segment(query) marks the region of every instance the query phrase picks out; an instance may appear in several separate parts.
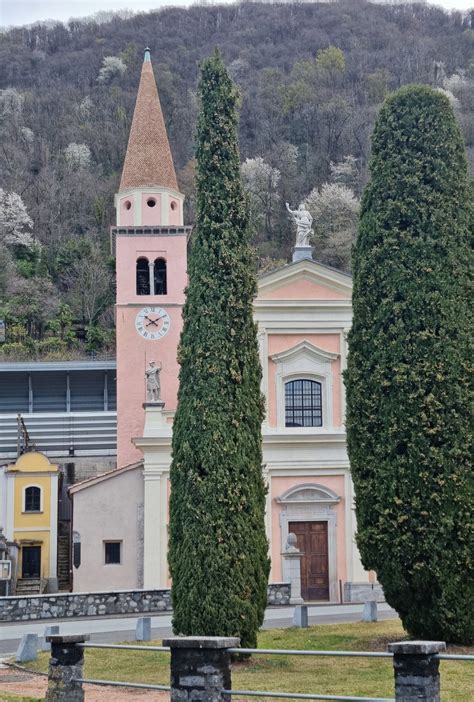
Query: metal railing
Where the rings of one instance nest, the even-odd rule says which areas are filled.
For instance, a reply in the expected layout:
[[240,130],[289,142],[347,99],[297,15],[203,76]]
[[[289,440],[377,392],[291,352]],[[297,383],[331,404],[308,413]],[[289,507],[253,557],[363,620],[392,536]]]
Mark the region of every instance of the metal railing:
[[[171,645],[154,646],[149,645],[88,643],[83,640],[87,637],[53,637],[49,638],[53,644],[72,638],[82,639],[70,644],[81,650],[96,649],[149,652],[166,652],[175,655],[177,651],[187,651],[186,645],[189,641],[189,651],[198,651],[199,661],[196,669],[198,673],[205,670],[210,675],[208,682],[199,683],[199,675],[194,675],[186,671],[182,674],[188,681],[188,692],[199,691],[199,699],[204,702],[208,699],[224,701],[233,696],[304,700],[331,700],[339,702],[395,702],[406,699],[400,691],[398,686],[407,685],[411,674],[414,680],[422,678],[419,674],[421,669],[426,669],[427,663],[433,667],[433,679],[439,678],[438,667],[440,661],[474,661],[474,655],[441,653],[445,644],[438,642],[403,642],[391,645],[401,648],[395,652],[306,650],[290,649],[265,649],[243,648],[232,646],[206,646],[206,642],[211,640],[228,641],[217,637],[210,637],[209,639],[186,637],[168,640]],[[229,682],[231,671],[231,660],[233,655],[272,655],[326,657],[365,658],[380,658],[394,660],[396,698],[392,698],[326,694],[232,689],[221,686],[216,688],[215,681],[225,679],[225,675],[215,675],[221,671],[215,657],[216,651],[222,653],[222,666],[227,668]],[[168,685],[99,679],[64,675],[71,685],[82,687],[83,684],[124,688],[171,692],[178,689]],[[419,696],[423,700],[438,699],[433,691],[433,696]],[[399,673],[400,662],[403,658],[403,673]],[[186,655],[179,659],[186,662]],[[52,655],[57,657],[59,649]],[[209,697],[202,693],[209,691]],[[410,664],[414,668],[410,674]],[[208,690],[209,680],[212,688]],[[194,683],[197,688],[190,688]],[[53,702],[56,698],[50,697]]]

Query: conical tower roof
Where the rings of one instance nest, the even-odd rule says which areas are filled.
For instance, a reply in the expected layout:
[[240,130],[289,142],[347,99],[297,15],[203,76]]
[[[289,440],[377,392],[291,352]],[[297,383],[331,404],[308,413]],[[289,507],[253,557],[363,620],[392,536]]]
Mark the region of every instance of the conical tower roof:
[[129,188],[162,186],[178,190],[177,181],[161,107],[150,57],[150,51],[146,48],[145,55],[134,113],[120,185],[120,192]]

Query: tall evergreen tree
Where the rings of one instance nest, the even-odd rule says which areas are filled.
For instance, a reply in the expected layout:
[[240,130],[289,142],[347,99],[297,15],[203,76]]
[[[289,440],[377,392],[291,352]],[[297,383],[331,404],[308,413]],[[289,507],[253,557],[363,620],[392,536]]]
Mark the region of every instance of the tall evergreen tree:
[[472,214],[471,195],[463,140],[447,98],[431,88],[412,86],[399,90],[384,103],[374,130],[370,181],[363,198],[359,235],[354,254],[354,317],[349,339],[349,357],[346,377],[348,447],[355,486],[359,546],[364,566],[377,572],[388,602],[397,610],[405,627],[413,636],[469,643],[473,638],[472,505],[470,401],[468,370],[473,329],[469,326],[468,291]]
[[197,219],[189,259],[189,281],[179,355],[181,365],[178,404],[173,430],[171,479],[169,563],[172,577],[173,627],[177,633],[199,635],[239,635],[243,646],[254,646],[266,605],[269,564],[264,524],[265,488],[262,473],[261,428],[263,406],[260,390],[261,373],[252,305],[256,290],[255,266],[249,241],[247,208],[240,180],[238,140],[237,92],[217,52],[203,63],[199,88],[201,106],[197,135]]

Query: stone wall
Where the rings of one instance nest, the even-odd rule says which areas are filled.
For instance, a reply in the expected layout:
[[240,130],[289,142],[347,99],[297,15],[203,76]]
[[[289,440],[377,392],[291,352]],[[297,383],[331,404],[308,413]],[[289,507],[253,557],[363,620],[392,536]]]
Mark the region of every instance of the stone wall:
[[0,598],[0,621],[23,621],[30,620],[127,614],[150,613],[157,613],[171,610],[171,595],[170,590],[155,590],[145,591],[114,591],[110,592],[53,594],[25,597],[6,597]]
[[[171,611],[171,593],[169,589],[161,590],[139,590],[81,593],[51,594],[26,597],[0,597],[0,621],[22,621],[48,619],[65,619],[73,617],[79,617],[130,614],[157,613]],[[290,596],[290,585],[286,583],[275,583],[268,586],[268,604],[279,606],[288,605]]]
[[268,606],[288,606],[290,603],[291,588],[290,583],[270,583],[267,588],[268,600]]
[[344,602],[351,603],[360,603],[372,600],[379,602],[384,602],[385,598],[382,586],[378,583],[368,583],[346,582],[344,584]]

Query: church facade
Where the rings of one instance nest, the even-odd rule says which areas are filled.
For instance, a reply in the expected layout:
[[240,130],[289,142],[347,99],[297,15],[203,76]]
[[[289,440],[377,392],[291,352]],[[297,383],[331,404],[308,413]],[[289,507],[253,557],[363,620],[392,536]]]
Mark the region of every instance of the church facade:
[[[117,264],[117,392],[118,460],[116,470],[73,486],[75,557],[73,571],[74,591],[122,588],[158,588],[168,586],[167,534],[172,425],[177,399],[179,365],[177,359],[187,278],[186,259],[190,228],[183,225],[183,196],[179,191],[150,58],[146,51],[120,188],[116,198],[117,222],[111,233]],[[285,580],[282,555],[290,532],[295,532],[302,557],[302,594],[305,600],[340,601],[345,583],[368,583],[372,576],[362,568],[354,539],[356,524],[344,425],[345,399],[342,376],[346,362],[347,347],[346,336],[351,323],[351,276],[313,261],[311,248],[305,240],[295,247],[292,263],[259,277],[254,309],[263,374],[262,389],[267,406],[263,429],[263,473],[268,486],[266,524],[271,556],[271,583]]]

